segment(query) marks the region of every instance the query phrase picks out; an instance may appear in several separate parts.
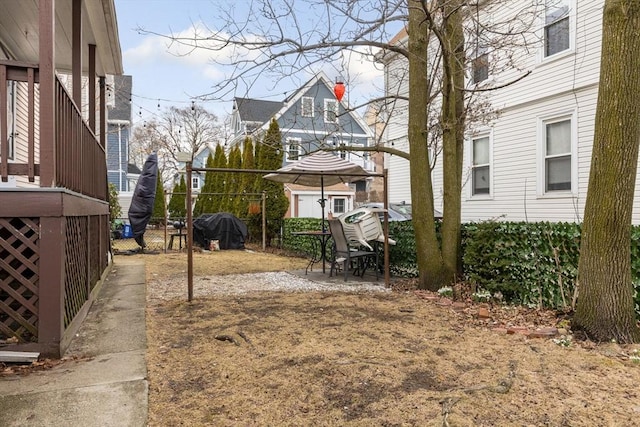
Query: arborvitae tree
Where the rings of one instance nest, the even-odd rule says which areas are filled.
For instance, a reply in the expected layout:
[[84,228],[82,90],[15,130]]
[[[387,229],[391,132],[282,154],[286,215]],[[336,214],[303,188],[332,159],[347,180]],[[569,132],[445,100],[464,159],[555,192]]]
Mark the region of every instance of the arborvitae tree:
[[150,224],[155,225],[159,225],[164,223],[166,219],[166,211],[164,189],[160,172],[157,175],[156,193]]
[[175,185],[172,193],[168,207],[170,218],[173,220],[183,219],[186,215],[186,185],[184,175],[182,175],[179,183]]
[[[265,179],[259,176],[259,191],[266,191],[266,212],[267,228],[266,232],[269,246],[273,238],[278,234],[280,226],[289,206],[289,202],[284,191],[284,184]],[[282,138],[277,122],[273,118],[261,144],[257,165],[258,169],[269,170],[277,170],[282,166],[283,156]]]
[[[204,213],[213,213],[212,209],[213,203],[212,197],[213,187],[214,172],[208,170],[205,175],[205,180],[197,199],[193,212],[194,218]],[[211,153],[209,153],[205,166],[206,168],[210,168],[214,167],[214,162]]]
[[[237,216],[238,214],[236,205],[236,200],[238,197],[237,193],[241,190],[240,184],[241,174],[236,172],[230,172],[226,174],[226,196],[224,199],[223,207],[224,211],[229,212]],[[235,146],[230,152],[228,162],[228,168],[233,169],[240,169],[242,166],[242,155],[239,147]]]
[[[210,213],[222,212],[222,208],[224,199],[226,174],[221,172],[213,172],[212,185],[212,204],[210,207]],[[222,146],[218,144],[215,151],[213,161],[213,168],[227,168],[227,159]]]
[[[242,153],[242,168],[247,170],[256,169],[254,153],[254,147],[251,138],[247,137],[244,142]],[[238,193],[254,193],[255,174],[243,173],[239,178]],[[249,200],[255,196],[242,194],[237,197],[235,210],[236,214],[239,218],[248,218],[248,212]]]

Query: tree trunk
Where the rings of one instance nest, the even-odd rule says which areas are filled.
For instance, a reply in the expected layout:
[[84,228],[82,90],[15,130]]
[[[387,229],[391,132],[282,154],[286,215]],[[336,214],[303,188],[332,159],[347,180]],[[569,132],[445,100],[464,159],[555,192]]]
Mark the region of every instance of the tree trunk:
[[444,18],[443,27],[442,60],[443,66],[442,103],[444,206],[442,233],[442,253],[444,264],[444,274],[447,281],[455,282],[461,274],[461,198],[463,147],[465,126],[464,107],[464,89],[465,61],[462,4],[460,0],[440,0],[440,7]]
[[413,211],[413,220],[419,276],[419,288],[424,289],[437,290],[442,286],[444,278],[443,273],[443,261],[436,234],[434,214],[433,190],[429,163],[427,124],[428,120],[428,109],[430,93],[428,75],[430,71],[427,64],[428,46],[430,33],[422,6],[421,1],[411,0],[409,4],[409,50],[411,54],[409,58],[409,89],[411,96],[409,100],[408,121],[408,139],[411,156],[410,167],[410,176]]
[[640,79],[637,73],[640,68],[640,3],[636,0],[605,0],[603,20],[603,36],[599,92],[595,125],[595,132],[588,192],[585,209],[578,274],[579,297],[574,323],[577,328],[583,330],[592,338],[599,341],[617,340],[622,343],[637,342],[640,336],[635,319],[630,262],[630,229],[640,136]]

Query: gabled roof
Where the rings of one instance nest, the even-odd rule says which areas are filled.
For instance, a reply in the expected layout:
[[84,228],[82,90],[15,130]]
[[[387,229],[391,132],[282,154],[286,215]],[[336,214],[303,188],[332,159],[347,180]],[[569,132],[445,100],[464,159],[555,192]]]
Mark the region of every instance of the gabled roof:
[[[282,103],[282,107],[275,115],[276,120],[281,116],[293,105],[313,87],[316,83],[321,82],[333,93],[333,85],[331,81],[324,72],[320,71],[305,84],[297,90]],[[364,132],[370,134],[369,136],[373,136],[372,132],[367,124],[358,113],[354,110],[349,111],[349,107],[346,101],[343,99],[340,103],[347,112],[346,114],[350,115],[360,126]],[[262,129],[266,129],[270,126],[268,121],[262,125]]]
[[268,123],[273,116],[280,110],[284,103],[277,101],[269,101],[257,99],[245,98],[235,98],[234,102],[241,120],[244,122],[249,122]]

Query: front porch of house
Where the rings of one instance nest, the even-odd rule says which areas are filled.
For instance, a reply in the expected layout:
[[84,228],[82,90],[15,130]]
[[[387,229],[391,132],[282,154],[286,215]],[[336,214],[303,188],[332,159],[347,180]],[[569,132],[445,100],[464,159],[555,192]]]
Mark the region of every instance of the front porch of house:
[[[0,350],[40,352],[44,356],[61,358],[91,306],[110,264],[110,229],[105,149],[106,129],[106,74],[122,74],[122,65],[113,0],[41,0],[37,2],[9,2],[0,18],[0,45],[5,47],[0,56]],[[37,30],[37,43],[26,46],[17,31],[27,27]]]

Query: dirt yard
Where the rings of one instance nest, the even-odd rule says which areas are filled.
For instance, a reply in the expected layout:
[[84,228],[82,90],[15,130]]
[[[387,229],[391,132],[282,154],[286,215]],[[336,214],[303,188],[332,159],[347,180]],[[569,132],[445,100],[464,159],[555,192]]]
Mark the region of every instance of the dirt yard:
[[[553,313],[497,306],[482,306],[466,301],[453,304],[430,293],[414,291],[407,285],[395,287],[403,290],[366,289],[357,286],[318,291],[306,284],[278,291],[262,286],[261,274],[237,276],[241,273],[281,272],[271,276],[297,284],[296,277],[282,272],[304,268],[305,260],[256,252],[226,251],[197,255],[194,264],[198,285],[193,303],[186,302],[186,256],[182,254],[145,256],[148,279],[147,333],[150,391],[149,426],[602,426],[640,426],[640,359],[637,346],[600,345],[561,338],[532,338],[516,332],[546,327],[568,328],[567,322]],[[233,292],[240,285],[243,292]]]

